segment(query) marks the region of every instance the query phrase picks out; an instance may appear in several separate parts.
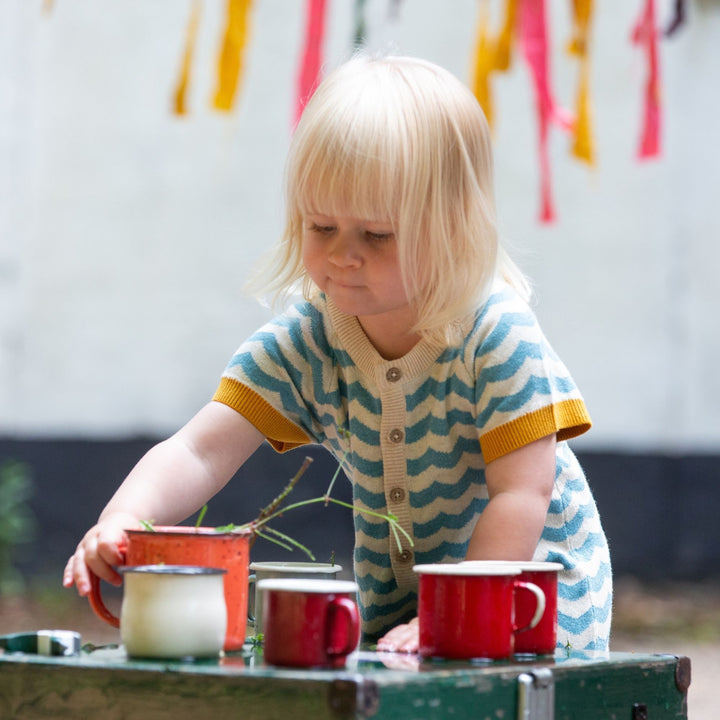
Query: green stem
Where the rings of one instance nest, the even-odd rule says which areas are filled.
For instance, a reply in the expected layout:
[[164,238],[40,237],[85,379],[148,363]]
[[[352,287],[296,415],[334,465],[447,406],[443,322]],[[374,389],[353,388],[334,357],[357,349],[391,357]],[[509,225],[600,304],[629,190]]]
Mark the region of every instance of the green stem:
[[196,529],[202,526],[202,522],[208,509],[208,505],[206,503],[201,509],[197,518],[195,526]]
[[[315,561],[315,556],[306,546],[293,538],[273,528],[267,526],[263,529],[265,533],[270,533],[280,540],[291,545],[305,553],[311,560]],[[267,539],[273,540],[266,535],[264,536]]]
[[[263,508],[257,518],[253,522],[248,524],[255,527],[259,527],[267,523],[270,518],[275,517],[280,513],[285,511],[278,511],[278,508],[295,486],[301,477],[313,461],[312,457],[306,456],[301,466],[296,474],[288,483],[280,494],[273,501]],[[257,534],[254,534],[250,541],[250,548],[254,544]]]
[[[349,447],[344,453],[338,464],[338,465],[325,494],[326,499],[330,496],[335,483],[344,465],[350,451]],[[338,434],[349,440],[350,434],[347,430],[338,429]],[[325,504],[327,505],[327,500]]]
[[396,517],[388,514],[384,514],[365,509],[360,509],[355,505],[327,496],[314,498],[293,503],[258,521],[253,521],[241,527],[244,529],[250,529],[257,533],[257,529],[263,526],[272,520],[288,511],[301,507],[322,502],[326,504],[330,502],[363,514],[387,521],[390,525],[399,548],[402,549],[400,540],[397,535],[397,530],[405,537],[411,546],[415,544],[410,536],[399,523]]

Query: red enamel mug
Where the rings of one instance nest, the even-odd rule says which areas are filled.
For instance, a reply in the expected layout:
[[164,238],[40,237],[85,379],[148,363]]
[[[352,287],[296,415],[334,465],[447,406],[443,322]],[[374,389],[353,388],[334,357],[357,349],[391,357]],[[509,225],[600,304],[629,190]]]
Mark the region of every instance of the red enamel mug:
[[[518,568],[520,572],[519,580],[536,584],[544,592],[546,604],[542,619],[533,627],[528,627],[516,633],[515,640],[515,654],[546,655],[555,653],[557,642],[558,616],[558,574],[564,567],[561,563],[537,561],[468,561],[462,564],[472,565],[494,563]],[[524,588],[518,588],[515,597],[515,621],[521,626],[529,626],[535,610],[535,599],[533,594]]]
[[[127,547],[123,548],[125,566],[166,565],[187,565],[222,569],[226,571],[224,578],[224,591],[227,609],[227,627],[224,645],[226,651],[240,650],[245,640],[247,617],[250,532],[217,532],[214,528],[182,526],[157,526],[152,530],[126,530],[128,541]],[[91,606],[96,615],[112,626],[120,627],[120,620],[106,606],[101,595],[99,578],[91,572],[91,591],[88,597]]]
[[257,585],[263,596],[264,639],[263,650],[265,661],[272,665],[295,667],[340,668],[345,666],[347,656],[357,648],[360,638],[360,620],[358,607],[355,599],[358,588],[357,584],[350,581],[289,578],[260,580]]
[[[533,583],[519,580],[520,568],[498,563],[419,564],[412,569],[419,575],[418,607],[419,627],[419,651],[422,656],[455,659],[482,659],[497,660],[511,657],[514,651],[515,637],[526,627],[536,627],[545,612],[545,597],[543,591]],[[527,590],[535,600],[534,613],[526,625],[517,624],[515,617],[515,602],[519,590]]]

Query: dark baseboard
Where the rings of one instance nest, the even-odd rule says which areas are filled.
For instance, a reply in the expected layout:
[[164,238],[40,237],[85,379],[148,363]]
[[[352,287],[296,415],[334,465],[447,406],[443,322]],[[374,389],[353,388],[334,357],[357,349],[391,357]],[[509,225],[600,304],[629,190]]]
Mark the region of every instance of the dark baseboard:
[[[689,455],[635,454],[593,451],[578,454],[592,486],[610,543],[615,575],[632,575],[648,581],[720,579],[720,458],[716,455]],[[16,547],[14,563],[26,574],[60,575],[66,559],[112,493],[140,456],[158,440],[150,437],[119,440],[25,439],[0,438],[0,464],[9,459],[24,463],[31,477],[33,493],[28,503],[36,524],[33,540]],[[306,454],[315,459],[293,494],[294,501],[323,495],[337,464],[322,448],[303,448],[280,456],[265,444],[220,494],[211,500],[204,524],[213,526],[247,521],[276,496],[287,480],[294,475]],[[353,537],[350,510],[320,504],[294,511],[279,520],[276,527],[309,547],[319,560],[329,560],[331,553],[350,571]],[[258,541],[253,550],[253,559],[303,560],[300,551],[288,552],[265,541]],[[339,478],[332,495],[349,502],[352,494],[346,478]]]

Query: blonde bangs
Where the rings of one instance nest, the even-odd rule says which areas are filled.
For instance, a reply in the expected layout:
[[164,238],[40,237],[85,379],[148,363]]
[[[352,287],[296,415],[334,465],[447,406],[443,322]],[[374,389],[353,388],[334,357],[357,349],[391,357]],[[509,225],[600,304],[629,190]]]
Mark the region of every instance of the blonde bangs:
[[[322,86],[313,97],[305,111],[309,121],[298,126],[287,168],[287,190],[288,208],[294,208],[301,215],[312,213],[360,218],[392,223],[396,218],[401,196],[405,164],[402,150],[404,143],[400,134],[390,132],[393,114],[378,112],[378,106],[365,100],[339,107],[331,87],[322,94]],[[326,94],[332,97],[332,102],[327,102]],[[379,104],[385,101],[381,98],[377,98]]]

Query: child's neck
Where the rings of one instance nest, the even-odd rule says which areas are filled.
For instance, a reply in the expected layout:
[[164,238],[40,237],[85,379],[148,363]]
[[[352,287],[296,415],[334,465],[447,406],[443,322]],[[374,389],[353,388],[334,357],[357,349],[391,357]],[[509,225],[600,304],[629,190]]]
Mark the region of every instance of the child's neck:
[[410,332],[408,323],[403,323],[399,326],[395,323],[388,323],[386,318],[375,316],[358,317],[359,322],[370,342],[382,358],[386,360],[396,360],[407,354],[418,343],[421,338],[419,334]]

